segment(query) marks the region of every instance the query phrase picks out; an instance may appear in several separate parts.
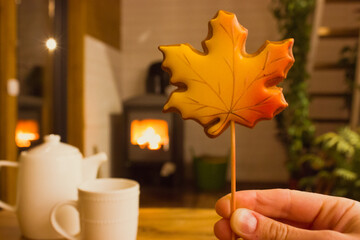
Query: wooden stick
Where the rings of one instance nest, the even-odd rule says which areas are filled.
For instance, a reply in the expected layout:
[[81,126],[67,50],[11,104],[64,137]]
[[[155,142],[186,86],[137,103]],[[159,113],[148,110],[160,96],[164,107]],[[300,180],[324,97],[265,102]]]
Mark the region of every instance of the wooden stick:
[[[231,213],[233,213],[236,209],[235,199],[236,187],[236,151],[235,126],[235,122],[233,121],[231,121]],[[236,240],[236,237],[234,232],[232,232],[232,240]]]

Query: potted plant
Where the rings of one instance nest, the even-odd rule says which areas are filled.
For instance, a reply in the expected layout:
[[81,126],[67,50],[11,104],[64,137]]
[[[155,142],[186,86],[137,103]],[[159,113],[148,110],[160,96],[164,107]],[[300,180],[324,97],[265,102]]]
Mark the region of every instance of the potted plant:
[[317,137],[315,141],[316,145],[312,153],[301,156],[297,163],[297,167],[303,171],[304,175],[299,182],[299,187],[304,190],[346,197],[358,200],[360,200],[360,137],[359,132],[354,131],[347,127],[343,127],[337,133],[330,132]]
[[309,75],[306,68],[309,49],[311,29],[310,18],[314,10],[315,4],[315,0],[272,0],[272,11],[278,22],[279,30],[283,38],[294,38],[295,40],[293,51],[294,56],[296,60],[290,72],[289,71],[284,89],[285,97],[289,104],[288,109],[277,116],[277,125],[279,136],[287,150],[288,154],[287,166],[290,173],[294,189],[298,180],[301,176],[302,172],[297,165],[299,158],[308,153],[311,147],[314,137],[315,128],[310,119],[309,114],[309,106],[310,102],[307,90],[307,82]]

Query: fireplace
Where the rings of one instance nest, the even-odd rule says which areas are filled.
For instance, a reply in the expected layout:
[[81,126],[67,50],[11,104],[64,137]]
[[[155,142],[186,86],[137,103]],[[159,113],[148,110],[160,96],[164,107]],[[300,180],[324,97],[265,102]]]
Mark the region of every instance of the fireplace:
[[15,134],[15,140],[17,147],[22,148],[27,148],[31,146],[32,142],[38,140],[40,135],[39,128],[39,124],[37,120],[33,119],[30,119],[26,120],[18,120],[16,127]]
[[139,120],[132,120],[130,128],[130,139],[131,145],[139,146],[142,149],[146,148],[150,150],[160,150],[162,147],[164,151],[169,151],[169,139],[168,122],[164,120],[158,119],[153,119],[149,119]]
[[168,97],[160,94],[145,94],[128,100],[124,102],[124,106],[122,130],[123,142],[122,156],[121,160],[125,164],[120,164],[126,167],[128,176],[139,181],[142,184],[163,184],[172,185],[181,183],[183,175],[183,122],[177,114],[166,114],[162,113],[162,109]]
[[16,144],[20,152],[21,151],[26,150],[30,148],[35,146],[41,142],[42,136],[41,131],[42,133],[42,123],[41,125],[42,117],[42,101],[40,97],[28,96],[20,96],[18,100],[18,118],[15,131],[15,138]]

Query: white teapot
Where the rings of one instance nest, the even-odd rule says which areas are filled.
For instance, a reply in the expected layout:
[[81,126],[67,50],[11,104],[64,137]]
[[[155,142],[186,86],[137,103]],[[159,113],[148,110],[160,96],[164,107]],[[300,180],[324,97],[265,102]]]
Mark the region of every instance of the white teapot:
[[[21,231],[24,236],[31,239],[58,239],[62,237],[52,228],[50,222],[50,213],[55,204],[61,201],[72,199],[77,201],[77,188],[80,183],[86,180],[95,179],[100,165],[108,159],[105,153],[99,153],[84,159],[78,149],[68,144],[60,143],[60,136],[56,135],[49,135],[44,138],[44,143],[29,150],[21,152],[18,162],[8,161],[0,161],[0,166],[18,167],[19,171],[17,185],[17,198],[16,205],[12,206],[0,200],[0,207],[7,210],[16,212]],[[75,232],[79,229],[77,217],[72,209],[64,209],[58,216],[58,220],[71,232]]]

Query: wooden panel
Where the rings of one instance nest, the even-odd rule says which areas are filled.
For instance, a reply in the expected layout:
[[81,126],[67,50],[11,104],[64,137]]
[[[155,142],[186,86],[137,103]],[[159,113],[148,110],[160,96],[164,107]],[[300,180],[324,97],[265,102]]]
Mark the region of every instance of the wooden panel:
[[118,49],[120,48],[120,0],[104,0],[100,1],[96,0],[87,0],[87,10],[86,29],[87,33],[111,46],[112,46]]
[[325,97],[320,97],[312,99],[311,105],[309,110],[310,112],[310,117],[320,119],[324,118],[329,119],[345,119],[343,120],[349,119],[349,111],[346,107],[345,99],[342,97],[333,97],[323,96]]
[[213,209],[203,209],[181,208],[152,208],[146,209],[140,209],[138,236],[138,240],[151,240],[155,239],[160,240],[180,240],[189,239],[187,240],[195,239],[199,240],[206,239],[216,239],[213,233],[213,226],[216,221],[220,219]]
[[[16,78],[16,8],[15,1],[0,0],[0,107],[0,159],[5,159],[13,161],[17,161],[17,149],[15,143],[15,131],[17,116],[17,98],[13,96],[9,96],[7,92],[7,84],[9,79]],[[1,198],[11,203],[15,203],[16,174],[12,171],[2,171],[1,176]]]
[[[53,120],[54,112],[54,91],[56,91],[53,86],[54,84],[54,53],[52,50],[48,50],[46,62],[44,68],[43,96],[42,119],[42,127],[41,131],[43,136],[54,133],[54,118]],[[54,36],[54,14],[53,10],[54,4],[54,0],[49,0],[48,2],[49,14],[48,14],[46,30],[50,36]]]
[[18,240],[22,239],[20,230],[18,226],[18,221],[17,221],[15,213],[7,211],[0,211],[0,239],[9,240]]
[[84,41],[86,26],[85,20],[86,14],[86,0],[77,0],[79,1],[68,0],[68,68],[67,87],[68,101],[67,128],[68,143],[77,147],[82,153],[84,149]]

